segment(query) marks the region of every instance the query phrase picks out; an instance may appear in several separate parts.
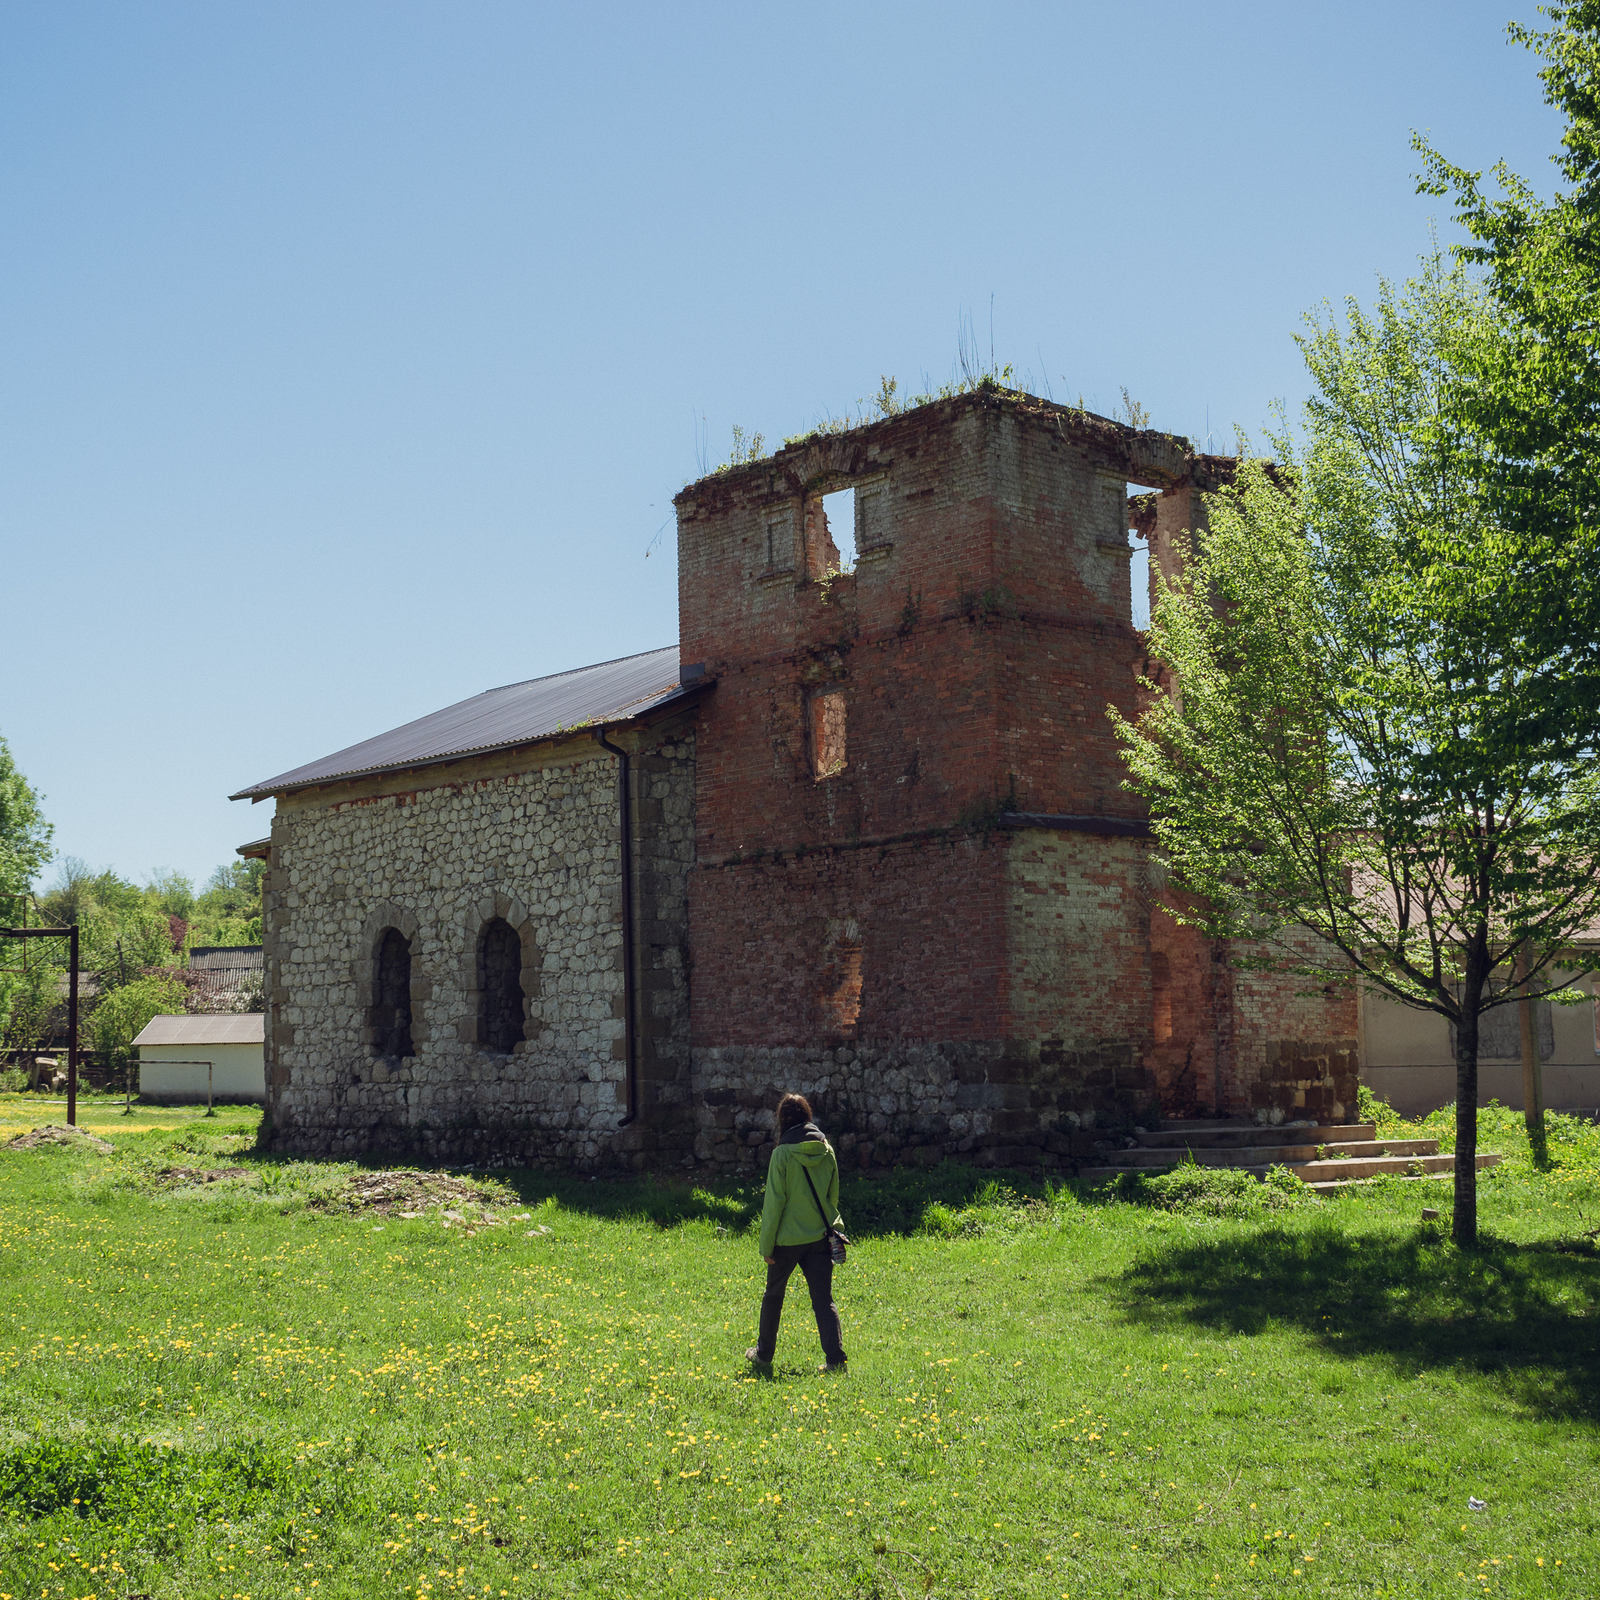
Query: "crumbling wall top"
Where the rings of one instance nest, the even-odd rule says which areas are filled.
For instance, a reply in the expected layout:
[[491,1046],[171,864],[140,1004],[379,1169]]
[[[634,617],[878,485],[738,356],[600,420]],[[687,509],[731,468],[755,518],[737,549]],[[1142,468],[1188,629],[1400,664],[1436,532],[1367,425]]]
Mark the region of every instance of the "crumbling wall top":
[[1186,439],[1153,429],[1137,429],[1073,406],[1063,405],[1020,391],[983,383],[967,393],[937,400],[838,432],[817,431],[760,460],[725,467],[684,487],[673,499],[680,514],[714,513],[733,503],[787,498],[815,491],[820,486],[870,473],[919,438],[950,429],[966,412],[1004,411],[1039,426],[1051,428],[1085,448],[1096,462],[1132,481],[1163,488],[1189,480],[1198,462],[1223,459],[1195,455]]

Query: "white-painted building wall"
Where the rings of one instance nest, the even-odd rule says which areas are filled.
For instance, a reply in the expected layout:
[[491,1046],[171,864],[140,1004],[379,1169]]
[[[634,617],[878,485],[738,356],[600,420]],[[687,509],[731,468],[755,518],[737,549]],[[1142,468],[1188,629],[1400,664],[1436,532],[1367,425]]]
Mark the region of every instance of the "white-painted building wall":
[[[1374,990],[1366,990],[1361,1003],[1361,1080],[1405,1116],[1420,1115],[1456,1100],[1452,1029],[1442,1017],[1395,1003]],[[1544,1103],[1549,1110],[1595,1111],[1600,1105],[1600,1021],[1591,978],[1583,978],[1574,985],[1592,997],[1576,1007],[1536,1002],[1536,1037],[1542,1069]],[[1518,1110],[1524,1108],[1517,1007],[1495,1008],[1482,1019],[1478,1068],[1480,1105],[1494,1100]]]
[[139,1082],[141,1098],[194,1104],[207,1100],[207,1067],[195,1060],[210,1060],[213,1100],[263,1102],[266,1096],[263,1045],[219,1044],[208,1046],[141,1046]]

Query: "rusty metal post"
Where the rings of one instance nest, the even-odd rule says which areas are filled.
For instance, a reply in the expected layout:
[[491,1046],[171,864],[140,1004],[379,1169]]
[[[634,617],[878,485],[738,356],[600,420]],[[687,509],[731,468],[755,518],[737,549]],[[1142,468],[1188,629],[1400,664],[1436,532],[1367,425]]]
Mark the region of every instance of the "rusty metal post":
[[67,1089],[68,1099],[67,1120],[69,1126],[76,1126],[76,1112],[78,1049],[79,949],[79,929],[76,923],[70,926],[69,944],[69,957],[70,963],[68,1017],[69,1044],[68,1081]]

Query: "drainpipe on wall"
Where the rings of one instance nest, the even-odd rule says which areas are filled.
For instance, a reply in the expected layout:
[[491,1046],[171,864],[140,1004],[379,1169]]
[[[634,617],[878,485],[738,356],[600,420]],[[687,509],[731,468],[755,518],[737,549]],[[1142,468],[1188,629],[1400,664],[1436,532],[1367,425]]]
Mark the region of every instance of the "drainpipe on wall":
[[621,896],[623,942],[625,1083],[627,1112],[617,1125],[624,1128],[638,1116],[638,1096],[634,1018],[635,1006],[635,947],[632,884],[630,757],[627,751],[607,740],[602,727],[595,730],[596,742],[618,757],[618,796],[620,839]]

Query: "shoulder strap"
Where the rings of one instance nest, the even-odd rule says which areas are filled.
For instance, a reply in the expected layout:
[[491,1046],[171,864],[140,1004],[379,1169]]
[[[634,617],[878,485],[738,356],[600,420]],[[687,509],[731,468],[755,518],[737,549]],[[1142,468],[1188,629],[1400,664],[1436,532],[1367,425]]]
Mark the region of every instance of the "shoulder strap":
[[831,1238],[835,1231],[830,1222],[808,1171],[802,1162],[802,1173],[813,1195],[814,1200],[824,1223],[825,1236]]

